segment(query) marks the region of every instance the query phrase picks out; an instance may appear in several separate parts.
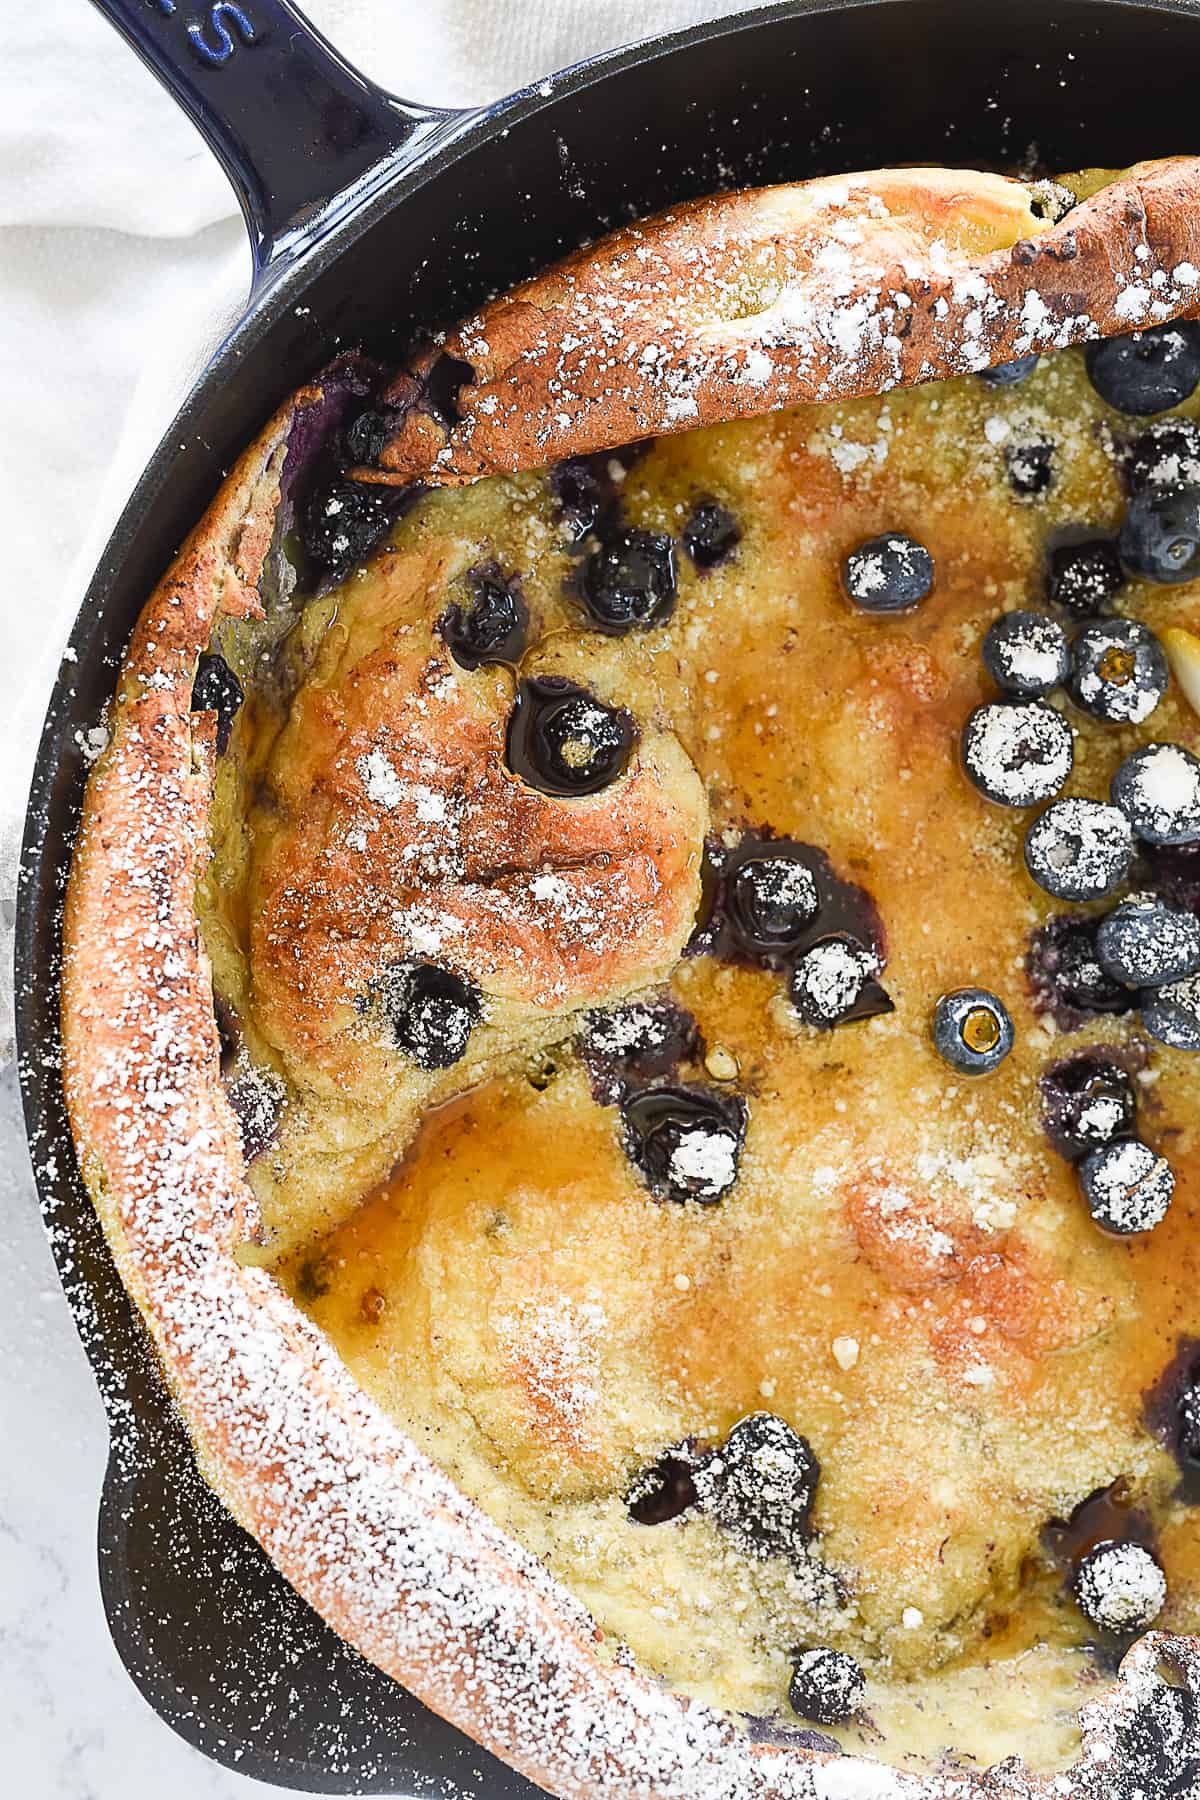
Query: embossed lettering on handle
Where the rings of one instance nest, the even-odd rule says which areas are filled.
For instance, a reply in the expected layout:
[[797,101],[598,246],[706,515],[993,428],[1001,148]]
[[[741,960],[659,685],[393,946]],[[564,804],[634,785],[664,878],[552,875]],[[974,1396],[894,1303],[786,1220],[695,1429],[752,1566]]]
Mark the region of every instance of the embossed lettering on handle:
[[363,78],[309,25],[290,0],[93,0],[153,69],[205,135],[233,182],[250,230],[257,279],[293,259],[368,180],[380,179],[391,158],[422,126],[446,116],[436,110],[404,105]]
[[[239,43],[248,47],[260,41],[259,33],[247,9],[233,0],[215,0],[204,13],[188,19],[185,24],[186,35],[195,56],[203,63],[211,67],[220,67],[226,64],[235,53]],[[165,17],[181,16],[177,0],[148,0]]]

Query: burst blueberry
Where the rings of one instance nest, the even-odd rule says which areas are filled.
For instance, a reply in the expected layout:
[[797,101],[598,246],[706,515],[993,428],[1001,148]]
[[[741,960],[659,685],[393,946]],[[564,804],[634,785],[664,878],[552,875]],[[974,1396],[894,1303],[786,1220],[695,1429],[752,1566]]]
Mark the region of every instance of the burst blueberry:
[[1102,966],[1109,975],[1131,987],[1140,989],[1160,987],[1200,973],[1200,916],[1173,906],[1153,895],[1137,895],[1121,903],[1099,926],[1096,945]]
[[584,689],[562,677],[544,676],[521,682],[509,721],[506,744],[507,765],[530,785],[546,793],[562,797],[591,795],[615,781],[626,767],[638,737],[634,723],[626,710],[608,706]]
[[1042,698],[1066,681],[1070,668],[1070,649],[1062,626],[1043,614],[1028,610],[1017,610],[1001,615],[990,627],[983,640],[982,657],[988,673],[1005,694],[1020,699]]
[[1160,1042],[1171,1048],[1192,1053],[1200,1052],[1200,975],[1194,975],[1147,992],[1142,996],[1141,1017],[1146,1030]]
[[1045,590],[1048,599],[1072,619],[1085,620],[1099,616],[1123,585],[1125,579],[1117,544],[1112,538],[1094,535],[1069,537],[1051,546],[1047,553],[1045,569]]
[[934,573],[933,559],[927,548],[902,532],[885,533],[861,544],[848,555],[843,565],[843,584],[848,598],[862,610],[877,613],[892,613],[910,610],[927,597],[933,585]]
[[1035,805],[1055,797],[1071,774],[1074,757],[1073,732],[1061,713],[1042,700],[1023,702],[993,702],[977,708],[968,719],[962,736],[962,759],[967,774],[982,794],[997,804],[1021,808]]
[[1140,724],[1151,715],[1168,689],[1170,673],[1165,651],[1154,633],[1140,622],[1126,619],[1108,619],[1086,626],[1072,645],[1069,691],[1076,704],[1090,715],[1107,723]]
[[626,1494],[627,1511],[633,1522],[645,1526],[654,1526],[670,1522],[697,1506],[699,1498],[695,1482],[695,1470],[704,1459],[694,1439],[687,1439],[665,1452],[651,1467],[640,1472]]
[[1191,419],[1175,417],[1157,420],[1147,427],[1128,447],[1123,464],[1126,481],[1133,491],[1149,486],[1200,486],[1200,424]]
[[1004,388],[1020,384],[1028,379],[1040,361],[1038,353],[1030,353],[1005,363],[994,365],[990,368],[977,371],[978,380],[991,387]]
[[486,663],[518,663],[525,647],[530,617],[518,577],[508,576],[492,561],[470,570],[466,578],[470,597],[465,605],[456,602],[447,608],[437,626],[456,663],[471,671]]
[[217,717],[216,747],[220,755],[227,750],[236,716],[243,703],[244,695],[240,681],[222,656],[214,652],[206,652],[199,657],[191,695],[191,711],[215,712]]
[[666,534],[633,528],[618,530],[587,557],[579,577],[579,592],[590,618],[600,630],[612,636],[664,625],[673,613],[676,594],[676,574],[673,542]]
[[428,963],[406,963],[390,969],[380,983],[380,993],[396,1045],[425,1071],[444,1069],[461,1060],[466,1051],[471,1033],[483,1014],[478,990],[450,970]]
[[756,1557],[798,1555],[811,1535],[811,1518],[819,1477],[819,1464],[810,1444],[779,1416],[760,1411],[743,1418],[733,1427],[721,1448],[697,1470],[695,1479],[701,1505],[744,1551]]
[[1200,572],[1200,487],[1179,485],[1146,488],[1132,495],[1118,539],[1121,562],[1133,573],[1161,585],[1180,585],[1195,579]]
[[1034,821],[1026,835],[1024,851],[1027,870],[1040,887],[1055,898],[1076,902],[1094,901],[1110,896],[1128,877],[1134,854],[1133,832],[1124,814],[1116,807],[1085,798],[1069,798],[1055,802]]
[[979,1075],[990,1073],[1010,1054],[1014,1043],[1014,1028],[1008,1011],[996,995],[981,988],[965,987],[942,996],[934,1007],[933,1038],[936,1049],[945,1061],[961,1073]]
[[1088,376],[1095,391],[1113,408],[1134,417],[1163,412],[1184,402],[1200,382],[1200,344],[1195,327],[1184,321],[1090,343],[1084,353]]
[[1200,760],[1180,744],[1159,742],[1144,746],[1123,760],[1113,779],[1110,798],[1126,815],[1138,836],[1152,846],[1184,845],[1200,840]]
[[610,1009],[585,1012],[577,1040],[579,1052],[589,1072],[594,1097],[604,1105],[619,1101],[632,1079],[645,1080],[667,1074],[702,1053],[702,1039],[694,1016],[667,994],[656,998],[632,1000]]
[[1138,1138],[1130,1137],[1107,1143],[1088,1153],[1077,1167],[1082,1195],[1095,1222],[1108,1232],[1123,1236],[1139,1234],[1152,1230],[1166,1215],[1174,1193],[1175,1179],[1169,1163]]
[[742,531],[731,511],[708,496],[696,503],[682,532],[682,542],[688,555],[698,570],[707,571],[728,559],[741,541]]
[[794,856],[770,853],[741,862],[729,880],[726,905],[740,934],[749,944],[766,949],[783,950],[796,943],[819,912],[820,896],[812,866]]
[[341,479],[315,490],[300,514],[299,537],[310,562],[331,585],[340,582],[356,567],[365,561],[386,535],[402,508],[402,490],[386,485]]
[[1036,1009],[1050,1013],[1062,1031],[1076,1030],[1092,1015],[1126,1014],[1134,1010],[1134,997],[1127,988],[1107,974],[1100,962],[1097,947],[1098,921],[1088,916],[1063,914],[1051,919],[1032,933],[1026,967]]
[[1040,1082],[1043,1126],[1054,1149],[1068,1161],[1076,1161],[1096,1148],[1132,1134],[1136,1126],[1137,1108],[1133,1084],[1128,1072],[1102,1050],[1088,1050],[1057,1062],[1044,1072]]
[[846,1723],[860,1710],[865,1696],[865,1679],[861,1667],[849,1654],[830,1648],[819,1647],[803,1651],[797,1656],[789,1686],[789,1702],[794,1712],[800,1717],[821,1725],[836,1725]]
[[1055,476],[1055,446],[1046,439],[1034,439],[1006,446],[1004,453],[1005,466],[1010,489],[1021,498],[1034,499],[1046,493],[1053,484]]
[[707,1206],[718,1204],[737,1179],[748,1115],[745,1103],[739,1096],[696,1085],[647,1087],[627,1096],[620,1109],[626,1152],[657,1197],[678,1202],[694,1201]]
[[824,1030],[893,1012],[893,1004],[876,978],[880,967],[877,954],[846,934],[834,934],[811,945],[794,963],[789,987],[793,1005],[805,1023]]

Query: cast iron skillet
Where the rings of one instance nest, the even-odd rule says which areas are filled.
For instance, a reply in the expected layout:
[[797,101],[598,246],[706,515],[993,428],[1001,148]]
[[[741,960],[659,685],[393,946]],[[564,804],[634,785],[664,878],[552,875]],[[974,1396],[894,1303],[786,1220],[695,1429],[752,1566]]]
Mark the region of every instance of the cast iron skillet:
[[192,391],[134,491],[89,588],[46,717],[29,806],[17,924],[16,984],[22,1087],[36,1176],[61,1277],[108,1409],[113,1443],[98,1519],[101,1589],[118,1653],[151,1706],[186,1739],[217,1760],[271,1782],[321,1792],[532,1795],[536,1790],[430,1714],[323,1627],[203,1486],[78,1178],[64,1116],[58,1068],[58,966],[61,901],[85,770],[77,736],[96,722],[137,611],[236,454],[284,396],[340,347],[359,343],[393,356],[413,329],[452,317],[628,215],[718,187],[911,161],[1010,166],[1027,160],[1062,169],[1196,150],[1195,97],[1200,81],[1200,0],[796,0],[603,57],[477,113],[449,113],[394,100],[358,75],[282,0],[96,0],[197,122],[235,183],[251,235],[255,278],[245,314]]

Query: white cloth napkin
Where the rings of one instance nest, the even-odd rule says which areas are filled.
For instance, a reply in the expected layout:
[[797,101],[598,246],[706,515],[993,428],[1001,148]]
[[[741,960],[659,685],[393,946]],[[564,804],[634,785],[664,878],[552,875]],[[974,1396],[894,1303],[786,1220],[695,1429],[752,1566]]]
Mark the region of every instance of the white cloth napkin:
[[[0,392],[4,394],[0,504],[5,546],[4,654],[0,659],[0,1064],[11,1050],[11,944],[17,853],[36,740],[47,696],[83,592],[111,525],[175,408],[237,314],[248,278],[248,256],[232,192],[200,137],[110,26],[82,0],[38,0],[38,5],[6,8],[4,54],[0,65]],[[430,104],[477,105],[605,48],[739,9],[706,0],[306,0],[310,17],[352,62],[392,91]]]

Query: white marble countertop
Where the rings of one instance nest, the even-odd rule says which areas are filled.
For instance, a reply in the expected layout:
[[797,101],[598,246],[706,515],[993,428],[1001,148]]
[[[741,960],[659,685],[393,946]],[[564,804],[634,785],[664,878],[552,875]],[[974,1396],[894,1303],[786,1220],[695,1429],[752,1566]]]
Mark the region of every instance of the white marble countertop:
[[45,1240],[29,1167],[14,1073],[0,1077],[0,1214],[4,1221],[0,1289],[0,1694],[4,1695],[6,1779],[10,1793],[34,1800],[220,1800],[280,1791],[223,1769],[198,1754],[159,1720],[130,1682],[111,1644],[99,1591],[95,1542],[98,1497],[108,1452],[104,1414]]

